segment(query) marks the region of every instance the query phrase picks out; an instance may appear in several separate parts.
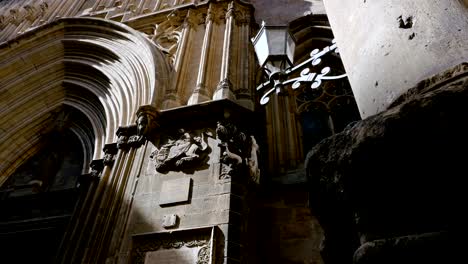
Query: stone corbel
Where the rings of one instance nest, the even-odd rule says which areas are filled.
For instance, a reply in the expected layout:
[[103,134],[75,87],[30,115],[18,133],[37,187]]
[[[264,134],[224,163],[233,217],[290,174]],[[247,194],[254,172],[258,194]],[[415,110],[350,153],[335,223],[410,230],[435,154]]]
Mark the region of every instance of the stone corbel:
[[118,149],[127,150],[129,146],[128,142],[129,138],[129,133],[130,127],[119,127],[116,133],[118,137],[118,140],[116,144]]
[[137,118],[136,125],[127,126],[123,127],[119,127],[117,131],[118,140],[116,145],[118,149],[128,150],[129,147],[137,148],[141,146],[152,132],[159,127],[157,120],[159,116],[159,112],[153,107],[149,105],[139,107],[137,114]]
[[105,166],[112,166],[115,160],[115,155],[116,155],[118,150],[117,145],[116,143],[112,143],[110,144],[106,144],[103,149],[103,150],[105,154],[103,160],[104,167]]
[[150,105],[146,105],[140,107],[137,112],[137,129],[136,133],[140,141],[143,140],[148,139],[151,134],[159,127],[159,120],[160,114],[158,110],[154,107]]
[[99,160],[95,160],[91,161],[90,166],[91,170],[90,175],[92,179],[98,179],[100,176],[104,168],[104,160],[102,159],[97,159]]

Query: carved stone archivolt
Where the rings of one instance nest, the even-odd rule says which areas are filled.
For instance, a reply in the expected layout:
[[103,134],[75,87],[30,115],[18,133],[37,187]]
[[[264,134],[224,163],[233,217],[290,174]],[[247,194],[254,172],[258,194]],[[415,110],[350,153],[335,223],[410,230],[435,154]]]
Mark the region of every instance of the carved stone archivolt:
[[207,161],[208,155],[211,150],[207,142],[207,137],[212,137],[211,131],[204,131],[200,133],[188,132],[184,129],[180,129],[174,138],[168,138],[161,146],[151,153],[150,157],[155,163],[155,170],[161,173],[166,173],[170,171],[192,171],[200,168],[203,163]]
[[253,135],[248,136],[234,125],[229,123],[218,122],[216,130],[217,138],[222,142],[218,145],[221,149],[221,170],[219,178],[222,179],[228,179],[239,174],[245,174],[249,175],[251,180],[256,183],[259,183],[260,177],[260,170],[258,160],[259,147]]

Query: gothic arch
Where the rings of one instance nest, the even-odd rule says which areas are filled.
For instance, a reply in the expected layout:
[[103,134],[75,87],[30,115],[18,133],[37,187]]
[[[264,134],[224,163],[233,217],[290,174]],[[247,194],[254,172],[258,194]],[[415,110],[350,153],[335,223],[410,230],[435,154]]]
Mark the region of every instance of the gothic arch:
[[159,106],[169,79],[170,69],[163,54],[148,40],[138,32],[120,23],[92,18],[63,18],[53,23],[33,29],[17,38],[0,44],[0,135],[0,185],[23,163],[40,149],[41,135],[57,125],[56,112],[65,107],[82,119],[71,122],[69,129],[79,137],[86,154],[84,171],[88,169],[89,160],[101,158],[103,145],[116,142],[116,131],[119,126],[126,126],[135,123],[135,114],[139,106],[144,105]]

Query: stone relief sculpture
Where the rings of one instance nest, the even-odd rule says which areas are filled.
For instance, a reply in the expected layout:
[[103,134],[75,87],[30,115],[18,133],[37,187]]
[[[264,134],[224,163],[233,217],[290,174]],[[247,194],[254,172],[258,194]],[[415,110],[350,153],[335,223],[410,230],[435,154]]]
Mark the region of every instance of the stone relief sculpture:
[[260,175],[260,171],[258,163],[258,155],[259,147],[255,140],[254,136],[247,137],[243,132],[239,131],[237,127],[229,123],[218,122],[216,130],[217,137],[221,142],[219,145],[221,149],[221,172],[219,178],[222,179],[228,179],[237,174],[247,174],[254,183],[259,183]]
[[189,236],[185,238],[178,239],[174,237],[165,237],[158,239],[143,239],[140,241],[135,241],[135,248],[132,253],[132,263],[145,263],[145,253],[148,252],[157,251],[163,249],[171,249],[175,250],[183,248],[193,248],[198,249],[196,263],[199,264],[207,264],[210,262],[211,248],[210,246],[212,242],[209,237],[205,238],[200,236]]
[[184,18],[182,14],[177,11],[173,11],[168,15],[166,20],[161,23],[155,25],[155,28],[153,33],[150,37],[157,47],[167,54],[169,59],[172,64],[174,64],[176,51],[177,51],[179,44],[180,36],[181,38],[182,25]]
[[182,129],[180,131],[179,129],[180,137],[176,140],[169,138],[166,143],[151,153],[150,158],[154,160],[156,164],[155,167],[157,172],[166,173],[169,171],[179,171],[191,168],[202,163],[206,159],[210,149],[206,141],[206,137],[210,137],[213,135],[209,132],[202,132],[198,137],[192,134]]

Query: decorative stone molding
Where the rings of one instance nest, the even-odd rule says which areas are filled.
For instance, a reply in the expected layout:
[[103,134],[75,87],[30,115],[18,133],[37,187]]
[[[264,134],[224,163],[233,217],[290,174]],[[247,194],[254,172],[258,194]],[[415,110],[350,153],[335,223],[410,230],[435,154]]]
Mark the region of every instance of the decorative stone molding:
[[231,17],[234,18],[236,17],[236,10],[234,2],[230,2],[228,5],[228,6],[227,10],[225,14],[225,18],[226,20]]
[[202,247],[201,247],[198,252],[198,258],[196,264],[209,264],[210,260],[210,248],[206,245]]
[[117,146],[118,149],[122,149],[124,150],[128,149],[129,131],[129,127],[119,127],[116,133],[118,137]]
[[249,11],[238,11],[236,15],[236,25],[241,26],[250,24],[252,21],[252,17]]
[[[17,26],[25,19],[32,23],[42,18],[48,9],[48,3],[40,1],[33,1],[38,3],[31,3],[25,2],[28,3],[24,5],[18,4],[14,5],[0,16],[0,29],[2,29],[8,24],[12,24]],[[5,14],[9,14],[6,17]]]
[[215,24],[219,24],[223,22],[225,19],[226,15],[226,11],[222,6],[211,4],[208,10],[205,21],[205,24],[208,24],[210,21]]
[[137,112],[137,136],[138,136],[142,139],[148,138],[151,133],[156,129],[159,127],[158,120],[160,115],[157,109],[154,107],[150,105],[146,105],[140,107]]
[[248,175],[253,182],[259,183],[260,177],[260,171],[258,163],[258,153],[259,147],[253,135],[249,137],[234,125],[230,123],[226,123],[218,122],[216,130],[217,137],[221,142],[219,145],[222,154],[221,159],[221,170],[219,179],[227,179],[244,173]]
[[158,24],[156,24],[152,38],[151,38],[158,48],[162,50],[168,57],[172,64],[174,64],[176,52],[178,48],[181,36],[185,14],[176,10],[174,10],[166,16],[166,20]]
[[91,178],[99,178],[103,170],[104,166],[104,160],[102,159],[98,159],[100,160],[93,160],[90,164],[91,171],[90,174]]
[[151,134],[155,129],[159,127],[158,123],[159,113],[155,107],[149,105],[145,105],[140,107],[137,112],[137,118],[136,125],[129,126],[123,127],[119,127],[116,134],[119,137],[117,143],[117,148],[126,150],[130,147],[139,148]]
[[144,137],[137,135],[137,126],[135,125],[131,125],[133,126],[119,127],[116,133],[118,137],[117,146],[117,148],[124,150],[128,150],[131,147],[138,148],[144,141]]
[[187,132],[183,129],[180,129],[177,134],[177,139],[168,138],[164,144],[163,144],[157,149],[151,153],[150,157],[155,163],[155,170],[161,173],[166,173],[170,171],[180,171],[188,169],[195,169],[203,163],[207,159],[207,155],[211,149],[207,143],[206,138],[212,136],[211,132],[205,131],[196,136],[192,131],[191,133]]
[[118,148],[116,143],[111,143],[113,144],[107,144],[104,146],[103,151],[105,154],[103,160],[104,167],[105,166],[112,166],[115,160],[115,155],[117,154]]
[[197,256],[196,264],[208,264],[212,253],[210,248],[212,242],[207,234],[191,234],[190,231],[179,231],[183,233],[176,236],[168,234],[156,234],[134,238],[133,241],[133,248],[131,256],[131,263],[144,263],[146,253],[157,251],[163,249],[180,249],[184,247],[191,248],[199,248]]
[[183,27],[194,27],[196,26],[204,23],[204,20],[203,13],[200,12],[195,10],[196,9],[191,9],[188,11],[183,23]]

